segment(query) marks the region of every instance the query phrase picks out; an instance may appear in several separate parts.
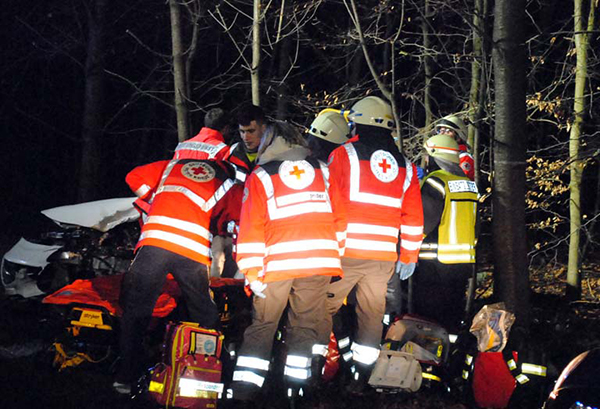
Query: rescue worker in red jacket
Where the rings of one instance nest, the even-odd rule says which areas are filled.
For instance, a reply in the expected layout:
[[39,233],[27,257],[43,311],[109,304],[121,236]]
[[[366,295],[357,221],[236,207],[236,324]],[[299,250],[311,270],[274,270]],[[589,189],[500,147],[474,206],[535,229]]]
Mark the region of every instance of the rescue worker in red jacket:
[[196,136],[177,145],[174,155],[174,159],[197,159],[226,160],[229,156],[230,147],[225,143],[224,135],[226,135],[229,129],[229,114],[220,108],[213,108],[206,113],[204,119],[204,126]]
[[310,157],[305,140],[292,125],[277,121],[268,126],[258,152],[257,166],[246,182],[237,245],[237,259],[240,270],[244,273],[249,287],[253,294],[253,322],[246,330],[233,375],[232,391],[234,400],[252,400],[256,398],[270,369],[271,353],[275,334],[282,314],[289,303],[286,343],[288,351],[283,374],[292,399],[310,379],[312,347],[317,343],[317,325],[325,311],[327,286],[331,277],[341,275],[340,250],[334,226],[330,199],[327,190],[327,171],[324,163]]
[[[439,134],[429,138],[425,143],[427,176],[421,182],[421,188],[424,216],[424,232],[426,236],[421,247],[418,270],[415,275],[414,300],[416,313],[435,320],[449,331],[456,333],[464,313],[465,290],[468,279],[474,274],[478,192],[475,182],[469,180],[459,166],[459,146],[450,135]],[[438,289],[433,294],[431,289]]]
[[[119,393],[127,393],[139,374],[142,361],[142,340],[155,304],[168,273],[172,274],[178,283],[191,320],[207,328],[215,328],[218,322],[218,311],[210,296],[207,269],[211,264],[210,248],[213,232],[217,231],[212,220],[219,218],[221,212],[228,212],[227,197],[234,185],[235,169],[227,162],[183,159],[170,161],[163,174],[152,204],[147,221],[144,225],[136,249],[136,256],[128,272],[124,277],[123,285],[127,290],[120,301],[123,308],[120,339],[121,366],[113,386]],[[236,214],[229,218],[238,218]]]
[[342,263],[344,278],[330,284],[328,291],[328,313],[324,324],[320,331],[320,341],[328,340],[332,325],[332,316],[339,310],[348,294],[355,288],[356,302],[357,328],[354,340],[338,340],[340,351],[344,349],[344,343],[348,344],[353,362],[353,379],[349,391],[361,392],[366,383],[371,370],[379,355],[387,286],[390,277],[396,271],[402,279],[407,279],[414,271],[422,239],[423,219],[420,190],[415,166],[401,154],[394,142],[392,132],[395,128],[391,106],[380,98],[370,95],[354,104],[348,116],[351,125],[353,139],[333,151],[329,159],[330,191],[334,214],[338,220],[336,226],[343,226],[343,230],[338,232],[340,239],[345,241]]
[[435,126],[436,134],[443,134],[448,135],[455,139],[459,147],[459,165],[469,179],[473,181],[475,178],[474,159],[470,152],[470,148],[466,141],[467,141],[467,128],[464,122],[457,115],[448,115],[437,122]]
[[267,126],[267,120],[263,110],[259,106],[248,104],[241,107],[238,111],[237,116],[238,128],[241,141],[232,145],[230,150],[231,154],[229,160],[241,169],[245,169],[249,173],[253,170],[257,156],[258,148]]

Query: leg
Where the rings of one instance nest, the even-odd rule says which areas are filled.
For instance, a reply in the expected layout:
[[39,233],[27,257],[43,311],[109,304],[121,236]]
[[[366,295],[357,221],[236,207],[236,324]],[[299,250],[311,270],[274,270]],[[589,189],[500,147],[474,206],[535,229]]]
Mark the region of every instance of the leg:
[[310,376],[311,359],[313,352],[313,348],[319,344],[317,327],[323,320],[325,314],[327,287],[330,280],[330,276],[314,276],[305,278],[294,279],[289,301],[288,319],[289,329],[287,334],[288,352],[285,369],[286,378],[297,380],[303,384]]
[[117,378],[118,382],[130,384],[136,379],[139,374],[141,365],[143,361],[142,340],[150,320],[156,301],[159,296],[167,274],[165,265],[167,258],[174,254],[165,250],[151,246],[145,246],[140,249],[126,276],[128,287],[121,320],[120,335],[120,350],[122,361]]
[[170,263],[169,268],[180,286],[188,311],[191,320],[198,323],[203,327],[208,328],[217,328],[219,321],[218,310],[210,295],[209,288],[209,280],[206,266],[185,257],[179,256]]
[[274,337],[282,314],[287,304],[290,291],[292,284],[292,280],[281,281],[269,283],[265,291],[266,298],[253,297],[253,320],[251,325],[246,329],[233,376],[232,390],[234,399],[249,400],[254,398],[263,384],[269,369]]
[[333,317],[342,306],[347,296],[357,283],[361,276],[354,271],[346,271],[345,266],[346,260],[352,260],[348,259],[342,258],[342,267],[344,270],[344,274],[343,278],[329,284],[327,291],[326,308],[326,313],[318,325],[318,336],[319,344],[328,345],[330,336],[333,326]]

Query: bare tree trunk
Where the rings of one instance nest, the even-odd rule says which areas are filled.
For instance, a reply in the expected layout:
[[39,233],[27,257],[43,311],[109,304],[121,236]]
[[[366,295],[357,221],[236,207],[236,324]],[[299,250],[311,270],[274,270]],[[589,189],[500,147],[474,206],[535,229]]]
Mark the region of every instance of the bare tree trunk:
[[260,37],[261,9],[261,0],[254,0],[253,15],[253,32],[252,55],[251,80],[252,100],[254,105],[260,106],[260,81],[259,75],[261,42]]
[[402,139],[399,116],[397,110],[394,91],[394,85],[393,83],[391,89],[388,89],[377,72],[369,55],[362,30],[356,6],[355,0],[350,0],[351,9],[347,4],[347,0],[343,0],[349,12],[354,25],[358,33],[360,42],[364,57],[370,72],[380,91],[386,99],[390,102],[396,126],[396,133],[398,137],[397,141],[400,151],[403,152],[403,146]]
[[423,60],[425,77],[424,94],[423,100],[425,112],[425,122],[424,126],[427,128],[432,123],[433,119],[431,103],[431,82],[433,75],[433,70],[431,58],[429,54],[431,51],[431,42],[429,20],[431,10],[429,0],[425,0],[423,16],[421,25],[423,40],[423,51],[424,49]]
[[187,92],[184,54],[181,32],[181,26],[180,5],[177,0],[169,0],[170,9],[173,65],[175,103],[177,122],[178,138],[179,142],[183,142],[191,136],[190,131],[189,114],[187,106],[187,101],[188,97]]
[[[488,29],[487,19],[489,15],[489,0],[482,0],[482,4],[481,15],[479,21],[481,28],[480,37],[481,43],[480,76],[479,83],[477,109],[475,113],[475,117],[473,124],[474,133],[472,143],[472,152],[474,160],[475,181],[479,186],[481,174],[480,170],[481,166],[481,144],[480,140],[481,130],[481,125],[480,121],[484,114],[484,109],[487,99],[488,78],[489,66],[488,62],[489,58],[489,41],[486,41]],[[470,126],[469,133],[471,128]]]
[[495,103],[496,116],[494,148],[493,213],[492,226],[494,246],[494,292],[516,316],[521,325],[527,326],[529,322],[528,300],[529,292],[525,216],[525,153],[526,149],[525,138],[526,111],[525,98],[525,65],[524,40],[521,28],[524,22],[525,4],[520,0],[496,0],[495,8],[493,60],[495,81]]
[[292,42],[288,36],[280,40],[278,54],[279,59],[278,72],[278,83],[276,87],[277,93],[277,119],[283,120],[287,117],[288,111],[288,102],[287,104],[288,88],[285,79],[290,67],[290,51]]
[[575,89],[574,100],[574,120],[570,132],[569,144],[570,164],[570,181],[569,185],[570,197],[570,229],[569,252],[567,276],[567,297],[578,299],[581,292],[579,268],[580,268],[580,240],[581,218],[581,183],[583,168],[583,163],[579,157],[581,129],[586,109],[586,103],[585,94],[588,71],[587,57],[589,45],[589,32],[593,31],[594,23],[595,0],[591,0],[588,2],[589,12],[587,29],[584,33],[585,25],[583,0],[574,0],[574,35],[576,51]]
[[473,58],[471,72],[471,86],[469,98],[469,114],[468,137],[467,142],[472,148],[474,160],[475,181],[479,184],[479,170],[480,166],[479,151],[479,123],[482,116],[486,85],[484,68],[486,60],[486,56],[483,41],[485,33],[485,20],[487,0],[475,0],[475,7],[473,17]]
[[85,85],[84,110],[82,122],[82,141],[81,162],[79,178],[78,201],[89,201],[96,198],[101,190],[99,186],[101,157],[100,140],[103,134],[104,118],[105,86],[104,66],[105,26],[109,0],[95,0],[90,2],[88,13],[88,38],[85,71]]

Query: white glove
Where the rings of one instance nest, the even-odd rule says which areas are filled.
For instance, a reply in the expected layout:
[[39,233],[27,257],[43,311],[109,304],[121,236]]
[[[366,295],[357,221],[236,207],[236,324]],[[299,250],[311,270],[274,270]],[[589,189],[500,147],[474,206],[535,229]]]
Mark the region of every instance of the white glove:
[[416,267],[416,263],[407,263],[397,262],[395,270],[401,280],[405,280],[409,278],[414,272]]
[[249,286],[254,295],[261,298],[266,298],[266,296],[264,292],[267,286],[267,284],[257,280],[250,282]]

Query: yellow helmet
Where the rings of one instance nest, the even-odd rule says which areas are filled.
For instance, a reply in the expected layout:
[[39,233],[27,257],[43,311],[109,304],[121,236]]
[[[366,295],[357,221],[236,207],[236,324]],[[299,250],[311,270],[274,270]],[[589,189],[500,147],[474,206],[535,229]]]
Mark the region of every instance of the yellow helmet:
[[313,121],[308,130],[308,133],[314,136],[332,143],[341,145],[348,140],[349,129],[347,121],[339,111],[328,109],[320,112]]
[[348,116],[348,120],[357,124],[367,125],[381,127],[392,130],[395,129],[395,124],[392,109],[389,103],[378,97],[374,96],[369,96],[360,100],[353,105]]
[[435,130],[437,131],[441,128],[445,127],[450,129],[454,131],[459,139],[463,141],[467,141],[467,128],[463,120],[458,117],[459,116],[453,115],[448,115],[438,121],[435,126]]
[[439,134],[431,137],[424,142],[424,147],[428,155],[434,158],[438,158],[452,163],[459,164],[459,150],[458,143],[450,135]]

